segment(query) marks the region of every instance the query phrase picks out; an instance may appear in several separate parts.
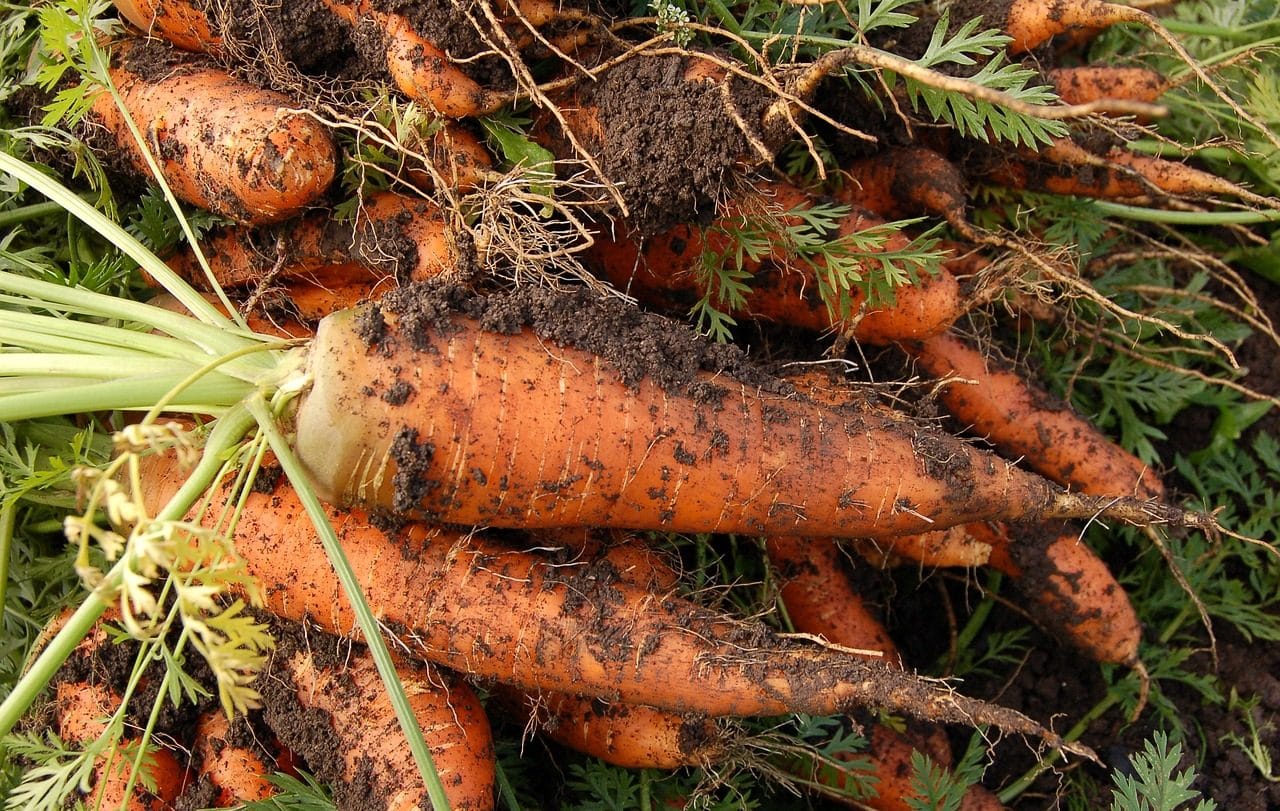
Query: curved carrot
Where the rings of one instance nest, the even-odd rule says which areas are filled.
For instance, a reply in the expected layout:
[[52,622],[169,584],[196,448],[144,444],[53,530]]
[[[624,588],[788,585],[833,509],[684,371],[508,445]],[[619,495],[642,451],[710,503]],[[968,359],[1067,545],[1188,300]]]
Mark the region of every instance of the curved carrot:
[[379,10],[370,0],[323,0],[324,4],[339,18],[354,26],[371,19],[380,29],[385,41],[387,69],[396,86],[409,98],[425,103],[444,116],[458,118],[483,115],[494,111],[505,103],[505,98],[485,88],[460,69],[443,50],[415,30],[410,20],[401,14]]
[[[373,610],[386,627],[402,629],[403,641],[415,654],[474,676],[493,678],[529,690],[571,692],[674,711],[718,715],[833,714],[860,703],[956,723],[989,723],[1000,728],[1057,738],[1027,718],[924,685],[895,670],[834,651],[777,638],[762,625],[710,611],[676,597],[654,600],[652,593],[621,583],[603,584],[576,579],[574,569],[504,547],[475,534],[462,535],[411,523],[387,535],[360,512],[331,510],[330,519]],[[311,620],[333,633],[349,634],[355,626],[354,616],[306,518],[296,494],[281,481],[272,493],[250,493],[235,532],[236,549],[260,583],[267,608],[280,617]],[[182,475],[170,458],[157,456],[142,461],[147,502],[158,505],[179,487]],[[217,492],[209,511],[215,515],[226,502],[226,492]],[[299,748],[282,735],[289,749]]]
[[[284,681],[283,686],[272,686],[266,706],[267,719],[284,745],[302,757],[320,780],[332,784],[338,806],[409,811],[427,804],[426,789],[370,654],[361,648],[325,658],[310,644],[277,653],[272,662],[272,678]],[[397,665],[397,670],[452,808],[458,811],[479,811],[493,808],[494,754],[488,722],[477,696],[464,684],[422,664],[403,662]],[[317,713],[328,721],[328,730],[312,729]],[[309,722],[299,725],[294,716],[301,708]]]
[[[120,42],[113,54],[111,76],[130,114],[154,150],[164,177],[179,198],[242,222],[263,223],[291,217],[326,192],[336,173],[336,150],[328,130],[316,120],[298,110],[288,97],[246,84],[219,69],[191,60],[176,60],[168,46],[151,40]],[[111,95],[104,91],[95,96],[91,117],[104,126],[138,171],[148,173],[146,163]],[[155,57],[158,51],[167,64],[158,71],[144,67],[146,54]]]
[[885,628],[873,615],[849,580],[844,555],[835,540],[794,536],[770,536],[764,541],[770,565],[776,572],[780,585],[779,596],[796,631],[818,635],[843,647],[859,651],[880,652],[879,656],[868,655],[895,667],[901,667],[901,656]]
[[[683,224],[638,244],[629,238],[610,239],[600,235],[588,253],[602,276],[615,286],[661,307],[687,309],[704,291],[696,272],[704,250],[715,253],[726,247],[720,234]],[[874,309],[860,308],[863,298],[860,290],[850,291],[855,318],[851,326],[854,338],[874,344],[923,337],[948,328],[965,309],[957,281],[944,268],[936,275],[921,279],[918,284],[898,287],[895,304]],[[746,256],[741,266],[751,276],[745,283],[750,287],[743,314],[820,331],[843,326],[820,296],[813,269],[787,261],[784,246],[777,246],[770,261],[758,261]],[[884,221],[865,210],[855,209],[839,221],[839,236],[883,225]],[[813,200],[787,184],[771,184],[764,199],[784,208]],[[742,212],[735,207],[717,219],[713,225],[732,229]],[[894,236],[886,244],[887,250],[905,247],[906,237]],[[869,261],[868,273],[879,272],[873,259]]]
[[[402,514],[467,524],[529,528],[580,525],[682,531],[880,537],[992,518],[1029,519],[1104,516],[1202,523],[1203,517],[1136,501],[1071,494],[942,432],[869,415],[843,415],[800,398],[765,393],[705,374],[687,380],[711,396],[701,401],[651,378],[626,379],[592,352],[572,346],[553,347],[520,323],[536,323],[554,341],[555,319],[542,322],[538,314],[568,306],[577,325],[593,299],[533,291],[491,301],[495,323],[509,334],[484,332],[477,321],[449,314],[447,299],[425,307],[419,290],[401,289],[374,305],[329,316],[322,322],[307,359],[312,387],[296,401],[292,418],[297,451],[319,492],[331,503],[390,508]],[[632,312],[619,304],[611,331],[623,330]]]
[[987,439],[1009,458],[1024,460],[1029,467],[1057,482],[1091,493],[1132,494],[1139,498],[1162,499],[1166,491],[1157,475],[1136,457],[1116,445],[1096,427],[1064,403],[997,362],[953,334],[948,333],[903,346],[930,375],[939,378],[955,376],[966,382],[953,382],[938,393],[947,410],[971,432]]
[[[266,777],[276,769],[266,764],[254,746],[238,744],[231,724],[221,711],[211,710],[201,715],[196,727],[195,752],[199,765],[197,773],[200,784],[208,784],[209,801],[216,802],[218,807],[230,807],[266,799],[275,794],[275,788]],[[245,723],[241,717],[236,723]]]
[[967,182],[957,166],[932,149],[919,146],[888,147],[874,156],[852,162],[842,168],[847,180],[835,194],[836,198],[852,205],[868,209],[883,217],[892,218],[930,214],[941,217],[964,235],[972,230],[966,218]]
[[200,52],[216,53],[221,50],[222,38],[214,32],[204,11],[189,0],[112,0],[114,5],[122,16],[146,34],[159,36],[185,50]]
[[1061,522],[1031,525],[1011,525],[1007,528],[982,524],[971,525],[970,531],[992,546],[991,565],[1012,578],[1024,594],[1031,598],[1036,609],[1032,614],[1050,629],[1088,654],[1094,661],[1132,666],[1138,662],[1142,630],[1140,621],[1126,593],[1105,564],[1081,538],[1079,530]]

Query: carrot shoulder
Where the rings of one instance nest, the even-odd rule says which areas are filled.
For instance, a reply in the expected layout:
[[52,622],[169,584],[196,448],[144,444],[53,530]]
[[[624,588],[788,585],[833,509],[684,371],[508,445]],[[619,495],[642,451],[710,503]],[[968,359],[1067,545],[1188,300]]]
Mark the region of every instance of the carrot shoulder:
[[[176,58],[176,52],[156,40],[120,42],[113,55],[111,75],[129,113],[156,154],[163,175],[179,198],[242,222],[271,222],[294,215],[328,189],[336,173],[336,150],[328,130],[284,95],[254,87],[192,57]],[[100,91],[93,104],[92,117],[109,131],[115,143],[139,172],[149,174],[144,158],[111,94]]]

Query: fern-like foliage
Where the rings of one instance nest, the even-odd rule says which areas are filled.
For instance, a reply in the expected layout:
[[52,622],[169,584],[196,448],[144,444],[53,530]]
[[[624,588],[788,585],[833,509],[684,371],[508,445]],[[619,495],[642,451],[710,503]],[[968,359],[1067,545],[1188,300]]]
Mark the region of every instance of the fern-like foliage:
[[[1144,745],[1144,750],[1131,758],[1134,773],[1132,777],[1116,771],[1112,776],[1115,783],[1111,811],[1175,811],[1192,807],[1184,805],[1200,797],[1200,792],[1189,789],[1196,776],[1191,768],[1176,772],[1182,753],[1181,743],[1175,743],[1170,747],[1166,733],[1158,731]],[[1213,811],[1218,807],[1212,799],[1201,799],[1194,806],[1194,811]]]

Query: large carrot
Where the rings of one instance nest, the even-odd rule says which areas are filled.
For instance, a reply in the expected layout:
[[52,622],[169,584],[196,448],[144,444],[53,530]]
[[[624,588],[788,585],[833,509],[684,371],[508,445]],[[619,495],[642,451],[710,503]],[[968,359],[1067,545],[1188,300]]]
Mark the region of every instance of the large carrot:
[[1118,446],[1071,407],[950,332],[904,346],[926,372],[938,378],[953,376],[959,379],[941,390],[939,396],[950,413],[971,432],[988,440],[1010,458],[1021,459],[1034,470],[1058,482],[1089,493],[1131,494],[1141,498],[1162,499],[1165,491],[1159,477],[1146,464]]
[[420,287],[395,291],[379,303],[324,319],[307,358],[311,388],[297,400],[292,420],[297,451],[319,491],[330,503],[392,509],[404,515],[477,525],[536,527],[587,525],[682,531],[880,537],[992,518],[1035,520],[1099,515],[1147,523],[1156,520],[1203,524],[1205,517],[1128,498],[1089,497],[1068,492],[938,431],[870,414],[842,414],[797,397],[760,390],[770,382],[736,383],[729,377],[666,369],[666,383],[636,367],[621,371],[587,348],[560,345],[580,336],[614,343],[620,359],[634,358],[634,341],[645,341],[693,359],[700,350],[680,340],[664,320],[651,321],[648,334],[632,331],[643,318],[626,306],[595,305],[597,316],[608,318],[608,328],[588,327],[593,298],[535,291],[460,303],[505,333],[484,332],[479,321],[451,314],[444,294],[424,302]]
[[[282,94],[257,88],[191,56],[182,57],[158,40],[119,42],[114,52],[110,77],[119,90],[125,107],[155,153],[164,177],[179,198],[240,221],[259,223],[280,220],[296,214],[326,191],[336,174],[336,151],[328,130]],[[95,96],[91,117],[109,131],[116,145],[140,173],[150,174],[143,156],[112,96],[104,91]]]
[[[338,807],[409,811],[427,804],[426,788],[404,738],[371,656],[361,646],[341,651],[334,642],[311,634],[299,644],[287,637],[271,662],[270,684],[264,686],[266,717],[283,744],[303,758],[319,779],[332,784]],[[493,808],[494,755],[488,722],[478,698],[465,684],[425,665],[402,661],[396,669],[428,746],[451,808],[461,811],[476,811]]]
[[218,53],[223,41],[211,25],[205,12],[188,0],[113,0],[113,4],[124,18],[145,33],[162,37],[181,48],[191,51]]
[[[895,670],[835,650],[778,638],[762,625],[726,616],[672,596],[658,601],[648,590],[576,576],[578,571],[482,538],[411,524],[385,534],[358,511],[333,511],[329,515],[364,592],[385,627],[394,628],[413,653],[465,673],[499,680],[528,690],[570,692],[674,711],[718,715],[832,714],[860,704],[964,724],[984,723],[1057,741],[1056,737],[1027,718],[919,682]],[[267,608],[281,617],[312,620],[333,633],[352,634],[355,618],[293,491],[280,482],[273,493],[250,493],[235,532],[236,549],[261,584]],[[182,474],[168,458],[154,457],[143,464],[147,500],[159,504],[179,486]],[[225,504],[225,493],[214,498],[214,514]]]

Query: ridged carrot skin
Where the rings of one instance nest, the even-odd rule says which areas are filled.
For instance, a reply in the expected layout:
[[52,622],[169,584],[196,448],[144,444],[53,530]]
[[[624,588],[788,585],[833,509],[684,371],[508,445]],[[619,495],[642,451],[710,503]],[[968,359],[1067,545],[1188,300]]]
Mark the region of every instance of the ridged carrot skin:
[[[772,394],[705,372],[691,380],[701,399],[647,377],[630,382],[599,356],[516,327],[505,333],[485,332],[474,319],[434,311],[414,317],[417,291],[406,287],[375,305],[324,319],[307,358],[312,387],[297,399],[292,421],[298,452],[321,495],[331,503],[390,509],[407,516],[465,524],[524,528],[586,526],[699,532],[874,537],[938,529],[974,520],[1064,518],[1099,514],[1145,521],[1151,505],[1074,494],[939,431],[869,413],[842,413],[793,395]],[[1160,520],[1200,523],[1204,520],[1172,507],[1157,511]]]
[[1042,390],[952,333],[945,333],[904,347],[926,372],[939,379],[953,374],[962,380],[942,388],[939,395],[946,408],[968,431],[993,443],[1006,457],[1019,460],[1046,477],[1080,491],[1099,495],[1104,493],[1127,494],[1150,499],[1163,499],[1165,490],[1158,476],[1140,460],[1111,441],[1099,429],[1064,402]]
[[[274,658],[271,676],[291,683],[297,705],[329,719],[329,730],[301,729],[292,724],[280,724],[278,730],[283,743],[306,759],[316,734],[329,739],[321,747],[338,749],[341,765],[331,771],[313,763],[318,779],[334,783],[338,807],[411,811],[429,806],[425,785],[408,747],[376,667],[367,650],[358,647],[336,662],[325,662],[310,649],[299,649]],[[462,682],[422,664],[402,661],[396,668],[452,809],[459,811],[487,811],[494,806],[495,761],[491,734],[485,711],[474,692]],[[282,711],[280,706],[267,705],[268,722]]]
[[[241,222],[258,223],[278,221],[297,214],[327,190],[336,175],[336,148],[326,127],[298,109],[296,103],[284,95],[254,87],[192,57],[175,58],[177,53],[154,40],[119,42],[113,53],[111,76],[129,112],[156,155],[163,175],[179,198]],[[142,154],[112,96],[103,90],[95,98],[90,116],[108,130],[118,147],[140,173],[150,175]],[[169,61],[162,69],[144,67],[143,52]]]
[[[328,514],[364,593],[384,627],[393,628],[412,653],[462,673],[497,680],[528,690],[575,693],[682,713],[751,716],[801,712],[830,715],[855,706],[872,706],[959,724],[985,723],[1057,742],[1057,738],[1026,717],[920,682],[880,664],[797,641],[778,638],[761,624],[734,618],[673,597],[657,600],[649,590],[577,576],[576,569],[490,541],[477,533],[460,534],[411,523],[387,534],[360,512],[333,510]],[[281,481],[272,493],[250,492],[234,534],[235,548],[259,583],[267,610],[280,617],[309,621],[334,634],[353,634],[355,617],[294,492]],[[153,510],[181,486],[182,473],[170,457],[156,456],[141,461],[146,500]],[[226,502],[226,492],[215,492],[209,514],[217,514]]]

